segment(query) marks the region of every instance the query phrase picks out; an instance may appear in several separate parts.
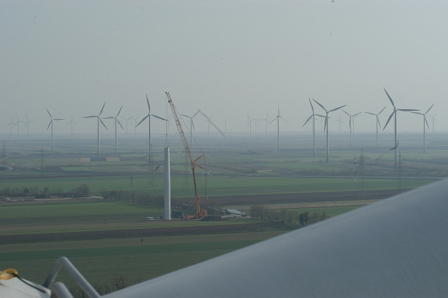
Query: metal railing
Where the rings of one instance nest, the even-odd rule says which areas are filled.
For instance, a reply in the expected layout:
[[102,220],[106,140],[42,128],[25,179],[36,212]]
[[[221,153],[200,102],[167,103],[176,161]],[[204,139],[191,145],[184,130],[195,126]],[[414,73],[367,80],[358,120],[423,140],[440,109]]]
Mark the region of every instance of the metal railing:
[[73,297],[63,283],[58,282],[53,285],[54,281],[62,266],[64,266],[77,283],[86,294],[89,298],[97,298],[101,297],[99,294],[88,282],[76,268],[65,256],[58,258],[43,284],[41,285],[52,290],[56,297],[65,298],[71,298]]

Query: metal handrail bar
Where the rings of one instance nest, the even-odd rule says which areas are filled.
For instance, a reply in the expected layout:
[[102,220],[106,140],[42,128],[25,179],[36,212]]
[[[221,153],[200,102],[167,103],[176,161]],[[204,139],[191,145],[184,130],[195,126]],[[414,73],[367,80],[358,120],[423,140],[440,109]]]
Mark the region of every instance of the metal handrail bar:
[[99,298],[101,297],[98,293],[89,283],[83,276],[69,260],[65,257],[58,258],[43,284],[42,285],[47,288],[50,288],[63,265],[81,288],[87,295],[88,297],[93,298]]
[[52,293],[52,297],[53,295],[53,294],[58,298],[73,298],[73,296],[64,284],[60,282],[55,282],[57,283],[54,283],[51,289]]

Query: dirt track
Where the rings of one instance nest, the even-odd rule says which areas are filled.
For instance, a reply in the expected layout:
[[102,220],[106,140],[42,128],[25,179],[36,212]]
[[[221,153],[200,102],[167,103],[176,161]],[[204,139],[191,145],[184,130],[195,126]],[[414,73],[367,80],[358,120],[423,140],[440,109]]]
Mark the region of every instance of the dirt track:
[[[121,230],[83,232],[59,233],[36,234],[20,235],[6,235],[0,236],[0,244],[41,242],[56,241],[79,240],[86,240],[106,238],[122,238],[145,237],[164,236],[187,235],[209,234],[224,233],[255,232],[263,229],[276,227],[280,228],[284,225],[268,222],[262,223],[210,226],[161,228]],[[383,199],[398,194],[398,190],[375,190],[362,193],[358,191],[306,193],[292,194],[276,194],[214,197],[223,205],[228,206],[270,204],[270,205],[281,204],[301,204],[305,203],[314,204],[321,202],[326,202],[326,206],[337,206],[343,201],[345,205],[362,205],[364,200],[368,204],[375,200]]]

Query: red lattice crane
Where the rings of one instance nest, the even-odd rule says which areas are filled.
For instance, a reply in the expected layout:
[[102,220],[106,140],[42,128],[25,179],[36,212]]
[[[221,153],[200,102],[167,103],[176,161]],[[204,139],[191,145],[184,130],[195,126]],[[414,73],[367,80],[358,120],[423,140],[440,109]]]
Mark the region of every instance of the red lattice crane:
[[193,178],[195,194],[196,204],[196,214],[195,218],[199,219],[207,216],[207,210],[202,210],[200,205],[201,199],[198,194],[196,179],[196,166],[204,170],[207,170],[202,166],[196,163],[205,155],[203,154],[196,159],[193,159],[191,152],[179,119],[177,111],[174,105],[170,96],[169,92],[165,92],[168,99],[169,104],[175,120],[177,128],[184,146],[186,152],[188,156],[190,161]]

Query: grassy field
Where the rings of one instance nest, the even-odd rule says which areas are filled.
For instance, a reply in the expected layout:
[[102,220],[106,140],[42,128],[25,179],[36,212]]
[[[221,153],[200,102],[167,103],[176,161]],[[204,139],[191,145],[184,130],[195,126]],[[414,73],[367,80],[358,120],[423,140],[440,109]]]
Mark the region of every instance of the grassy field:
[[[260,220],[236,219],[212,222],[192,221],[145,221],[148,216],[157,217],[163,214],[162,209],[125,202],[110,201],[98,199],[68,199],[64,201],[38,200],[31,202],[0,203],[0,239],[7,239],[0,242],[0,268],[17,268],[21,276],[36,282],[42,282],[56,259],[66,255],[93,285],[103,285],[106,292],[116,290],[116,281],[124,281],[128,285],[161,275],[290,231],[299,227],[277,223],[268,225]],[[230,140],[201,138],[210,146],[205,150],[209,176],[198,170],[198,187],[201,197],[217,198],[224,208],[235,208],[248,212],[253,204],[262,204],[271,209],[284,209],[298,213],[306,212],[336,216],[383,198],[372,192],[372,197],[364,196],[363,191],[387,190],[393,194],[395,190],[420,187],[448,173],[448,161],[445,150],[432,148],[424,156],[417,145],[400,141],[402,163],[400,172],[393,170],[393,154],[385,144],[378,148],[371,147],[364,150],[365,174],[361,175],[354,162],[361,154],[360,148],[347,148],[347,141],[334,140],[330,153],[330,163],[326,165],[323,138],[318,145],[317,158],[311,158],[311,148],[297,148],[297,144],[309,143],[309,134],[300,139],[285,140],[281,152],[276,152],[275,138],[248,139],[243,137]],[[102,148],[104,157],[113,157],[108,161],[84,161],[97,155],[95,138],[73,142],[58,140],[54,153],[49,152],[48,140],[6,142],[6,155],[1,164],[12,167],[13,171],[0,171],[0,197],[6,197],[15,191],[20,192],[25,188],[36,188],[40,194],[45,188],[54,194],[66,192],[84,184],[88,185],[92,195],[100,196],[103,190],[119,190],[156,196],[163,195],[163,139],[155,139],[156,146],[152,148],[153,177],[148,175],[147,136],[138,139],[130,139],[120,142],[120,154],[114,154],[111,140],[106,140]],[[189,167],[185,168],[185,157],[180,142],[171,149],[172,197],[190,199],[194,197],[193,185]],[[59,278],[71,287],[72,283],[63,269]],[[192,148],[194,159],[201,154],[197,148]],[[134,236],[136,232],[142,232],[142,236]]]
[[[106,238],[91,240],[76,240],[52,241],[47,239],[43,241],[6,243],[0,245],[0,268],[16,268],[22,277],[38,282],[43,282],[52,265],[59,256],[67,256],[92,284],[106,286],[102,289],[116,290],[116,279],[124,278],[125,283],[129,285],[173,271],[281,234],[296,228],[297,226],[280,225],[279,226],[259,228],[251,232],[232,231],[203,234],[144,237]],[[179,221],[144,221],[146,216],[154,215],[162,210],[129,203],[102,201],[38,203],[30,204],[17,203],[0,205],[1,235],[19,235],[57,233],[66,234],[77,232],[163,228],[169,229],[176,228],[211,226],[215,227],[257,223],[262,222],[250,219],[235,219],[217,222]],[[75,285],[63,269],[58,279],[70,286]],[[329,216],[349,210],[324,208]]]
[[[224,195],[229,196],[256,194],[292,193],[320,191],[339,191],[360,190],[363,182],[365,190],[380,189],[393,189],[397,188],[398,179],[377,179],[367,178],[363,179],[343,178],[312,178],[290,177],[252,177],[248,176],[236,177],[209,175],[205,181],[205,177],[199,176],[198,181],[198,188],[202,196],[205,195],[205,185],[207,189],[207,195],[211,197]],[[159,195],[163,195],[163,176],[155,174],[154,179],[150,180],[145,176],[135,176],[131,185],[129,176],[85,177],[55,177],[51,179],[45,178],[26,178],[0,181],[0,190],[7,188],[12,189],[19,189],[36,187],[41,191],[46,187],[52,191],[60,190],[62,192],[75,188],[82,184],[88,184],[92,195],[100,195],[102,190],[124,190]],[[194,191],[192,184],[192,179],[189,175],[186,185],[184,176],[172,176],[172,195],[179,198],[194,197]],[[402,188],[415,188],[431,182],[431,180],[423,179],[411,179],[401,178]]]
[[[274,228],[266,227],[249,233],[236,231],[218,232],[205,235],[198,233],[186,236],[179,235],[169,236],[137,237],[103,238],[91,240],[76,239],[59,241],[46,240],[22,243],[5,243],[0,245],[0,268],[15,268],[25,278],[38,282],[43,282],[52,265],[59,256],[67,256],[92,284],[108,286],[111,290],[116,290],[114,283],[116,277],[123,277],[128,285],[164,274],[243,247],[283,233],[295,228],[291,226],[279,226]],[[257,223],[262,222],[249,219],[239,219],[216,222],[182,221],[147,221],[143,219],[157,210],[129,203],[101,201],[102,202],[69,202],[26,204],[0,204],[0,217],[2,218],[1,235],[19,235],[57,233],[68,234],[78,232],[137,229],[145,229],[162,228],[166,229],[210,226],[215,227]],[[70,286],[75,285],[63,270],[58,278]],[[59,214],[54,217],[48,217],[48,214]]]
[[[261,231],[257,233],[203,235],[192,237],[179,236],[171,237],[155,237],[148,239],[137,238],[119,239],[106,239],[86,241],[76,241],[57,243],[34,244],[32,249],[26,244],[3,245],[0,255],[0,268],[16,268],[21,276],[37,282],[43,282],[56,259],[61,256],[66,256],[92,284],[110,286],[113,291],[114,277],[123,276],[128,284],[137,283],[205,260],[283,233],[285,231]],[[73,282],[62,269],[59,279],[71,286]]]

